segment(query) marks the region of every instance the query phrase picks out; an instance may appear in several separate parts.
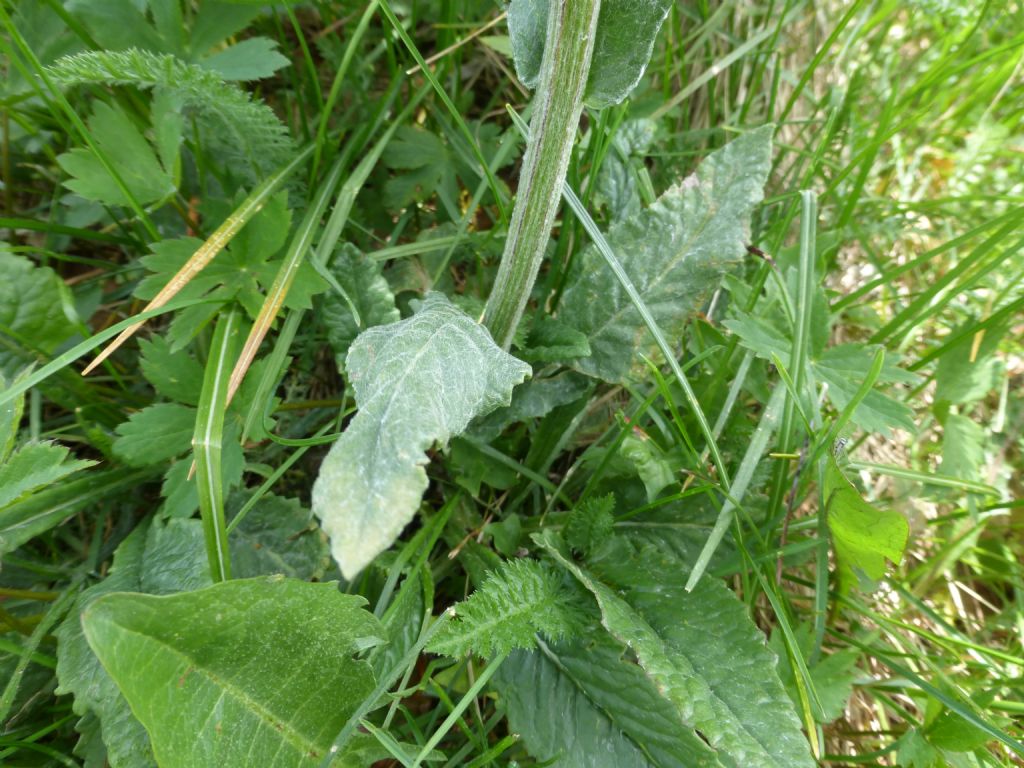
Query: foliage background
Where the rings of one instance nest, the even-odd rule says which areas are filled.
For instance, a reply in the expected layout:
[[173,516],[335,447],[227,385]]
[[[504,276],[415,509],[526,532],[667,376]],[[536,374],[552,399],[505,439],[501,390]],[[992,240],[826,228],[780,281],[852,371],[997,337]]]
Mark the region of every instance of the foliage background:
[[[130,535],[169,542],[138,578],[157,594],[207,585],[204,562],[193,568],[186,529],[201,500],[185,479],[203,372],[212,351],[211,321],[231,299],[251,322],[332,160],[351,151],[352,166],[376,144],[362,129],[394,130],[354,195],[339,254],[324,254],[340,275],[361,274],[407,316],[411,299],[433,287],[477,315],[494,276],[521,147],[504,105],[523,111],[530,97],[514,75],[499,6],[474,0],[409,0],[390,4],[456,109],[452,113],[428,85],[385,18],[342,3],[251,4],[21,1],[4,7],[3,202],[0,296],[0,364],[7,383],[137,311],[258,182],[302,146],[314,145],[314,163],[271,200],[184,296],[219,298],[162,316],[88,379],[69,366],[28,391],[23,413],[0,413],[17,427],[0,472],[0,666],[8,679],[0,760],[13,765],[97,765],[96,722],[79,721],[85,696],[58,666],[59,624],[91,590],[114,588],[111,554]],[[821,3],[675,3],[659,36],[648,73],[627,104],[587,114],[568,178],[604,226],[645,205],[741,128],[777,124],[772,172],[751,243],[760,249],[687,327],[680,347],[700,400],[713,415],[737,378],[742,396],[719,442],[729,465],[739,464],[778,375],[764,353],[791,344],[778,312],[799,251],[800,189],[815,191],[819,210],[814,297],[794,312],[809,317],[825,409],[843,410],[843,387],[866,373],[877,345],[887,351],[876,397],[845,432],[851,471],[865,499],[910,521],[910,548],[880,588],[833,597],[822,654],[810,671],[823,701],[821,763],[923,766],[1016,765],[1010,751],[950,712],[948,701],[959,701],[1009,738],[1020,738],[1023,606],[1021,589],[1022,333],[1024,214],[1024,9],[1019,3],[942,1]],[[571,501],[621,487],[616,514],[627,515],[657,497],[704,481],[707,469],[690,461],[685,435],[696,434],[681,391],[649,372],[632,384],[592,390],[567,377],[556,409],[503,433],[499,424],[434,456],[427,509],[455,508],[429,560],[441,607],[462,598],[500,556],[514,556],[542,520],[561,525],[573,504],[553,501],[556,485]],[[228,516],[247,508],[232,545],[243,573],[281,571],[306,579],[336,578],[308,512],[311,485],[325,448],[293,442],[335,431],[352,402],[338,367],[354,330],[323,276],[306,266],[295,281],[280,321],[228,413],[223,460]],[[821,531],[815,480],[795,458],[763,461],[756,476],[759,503],[785,512],[762,547],[745,519],[734,527],[712,571],[727,578],[783,659],[779,674],[792,683],[779,622],[808,643],[825,581],[813,551]],[[393,725],[403,741],[423,745],[475,672],[432,660],[418,668]],[[489,697],[480,697],[445,743],[446,753],[482,765],[531,764]],[[536,297],[558,296],[586,236],[571,212],[563,211]],[[122,61],[114,87],[96,83],[86,60],[43,71],[69,53],[141,47],[151,59]],[[265,423],[257,389],[267,356],[287,330],[289,364]],[[349,588],[376,602],[398,548]],[[16,531],[32,510],[48,511],[48,523],[27,538]],[[692,562],[708,532],[698,509],[699,533],[677,544]],[[476,153],[494,161],[494,185],[481,183]],[[152,75],[167,55],[180,63],[161,81]],[[12,484],[29,464],[39,470],[29,487]],[[800,455],[804,431],[796,425],[786,451]],[[777,560],[785,577],[769,590],[756,574],[774,576]],[[398,318],[371,301],[379,324]],[[123,177],[112,185],[99,154]]]

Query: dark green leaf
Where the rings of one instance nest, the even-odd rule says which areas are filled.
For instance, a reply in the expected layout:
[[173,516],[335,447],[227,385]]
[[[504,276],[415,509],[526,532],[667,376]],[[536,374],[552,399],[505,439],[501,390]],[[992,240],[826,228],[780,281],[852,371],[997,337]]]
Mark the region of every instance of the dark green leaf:
[[536,535],[537,541],[596,597],[602,615],[601,623],[611,635],[634,651],[641,667],[685,725],[700,732],[726,765],[741,767],[790,768],[814,765],[799,723],[774,668],[774,660],[760,632],[747,615],[746,608],[724,584],[713,579],[703,578],[692,593],[685,590],[685,566],[677,561],[660,558],[652,550],[642,561],[616,564],[619,581],[614,589],[569,558],[558,538],[548,532]]
[[539,760],[558,759],[557,765],[572,768],[688,768],[721,766],[712,750],[690,730],[683,727],[671,705],[666,702],[636,664],[625,658],[624,649],[607,637],[595,632],[579,643],[552,645],[542,642],[536,652],[515,651],[505,660],[492,682],[500,695],[499,704],[507,714],[511,728],[522,736],[528,751]]
[[[349,298],[355,303],[362,329],[396,322],[401,318],[387,280],[382,275],[380,262],[368,257],[351,244],[345,243],[337,250],[329,265],[329,270]],[[360,325],[353,316],[347,301],[334,290],[330,290],[323,300],[322,319],[327,328],[329,343],[334,351],[339,370],[344,370],[344,361],[350,346],[360,332]]]

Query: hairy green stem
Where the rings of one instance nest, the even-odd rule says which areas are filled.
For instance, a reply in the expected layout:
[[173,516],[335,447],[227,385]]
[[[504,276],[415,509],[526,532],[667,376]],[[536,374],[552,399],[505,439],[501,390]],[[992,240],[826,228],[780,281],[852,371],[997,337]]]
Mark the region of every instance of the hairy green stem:
[[581,112],[593,50],[600,0],[557,0],[550,7],[545,48],[528,143],[521,174],[517,200],[497,277],[484,313],[484,323],[502,349],[508,349],[537,277],[558,207]]

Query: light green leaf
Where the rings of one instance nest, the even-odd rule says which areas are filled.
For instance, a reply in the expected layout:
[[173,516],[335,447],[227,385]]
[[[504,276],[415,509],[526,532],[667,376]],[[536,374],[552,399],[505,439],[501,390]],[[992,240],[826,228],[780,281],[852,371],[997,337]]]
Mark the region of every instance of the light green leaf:
[[[1008,331],[1013,315],[1009,320],[989,326],[979,338],[975,335],[968,335],[949,347],[941,356],[936,367],[936,387],[934,397],[937,402],[945,400],[955,404],[975,402],[985,397],[997,387],[1000,359],[994,354],[1000,342]],[[959,333],[963,328],[956,328],[952,333]]]
[[662,490],[676,482],[676,478],[670,462],[657,445],[647,437],[641,437],[634,434],[628,434],[621,443],[620,454],[634,465],[638,476],[644,484],[649,502],[654,501]]
[[226,81],[251,81],[268,77],[280,69],[289,65],[290,61],[277,50],[277,42],[265,37],[251,37],[231,46],[201,61],[201,66],[217,73]]
[[132,415],[129,420],[119,425],[115,430],[119,436],[114,442],[113,449],[116,455],[131,466],[144,466],[158,464],[190,450],[196,418],[196,409],[173,403],[163,403],[146,407]]
[[456,657],[472,652],[483,657],[504,656],[514,649],[531,649],[535,647],[537,632],[554,641],[574,635],[585,619],[579,605],[579,596],[570,585],[566,585],[563,574],[547,564],[528,559],[517,559],[504,562],[501,567],[491,572],[481,586],[466,599],[454,607],[455,619],[446,624],[428,648],[433,652]]
[[[173,179],[163,168],[149,143],[121,110],[101,102],[95,102],[94,113],[87,123],[97,145],[137,202],[143,206],[163,199],[174,191]],[[72,178],[64,184],[83,198],[113,205],[130,205],[129,199],[101,163],[92,150],[74,149],[57,157],[58,163]]]
[[[335,253],[328,268],[346,294],[355,304],[363,328],[394,323],[401,318],[388,282],[382,275],[380,262],[368,257],[352,244],[346,242]],[[327,329],[329,342],[334,352],[339,370],[344,370],[344,361],[350,346],[359,334],[360,327],[353,315],[346,300],[333,289],[324,297],[321,317]]]
[[[851,420],[866,431],[889,435],[891,427],[901,428],[913,434],[916,430],[913,409],[876,389],[871,389],[854,410]],[[850,371],[837,371],[820,361],[814,362],[814,369],[821,380],[829,385],[828,396],[838,410],[842,411],[858,391],[870,366],[869,357],[862,368],[855,374]]]
[[[27,258],[0,252],[0,333],[12,337],[25,350],[50,353],[77,331],[66,315],[65,307],[71,307],[70,297],[65,301],[66,290],[57,274],[49,267],[37,267]],[[0,371],[8,378],[13,378],[31,357],[24,357],[4,344],[0,349]]]
[[0,510],[19,498],[81,469],[91,466],[96,463],[88,460],[75,460],[67,461],[69,450],[65,447],[52,443],[26,444],[9,457],[0,467]]
[[858,570],[872,580],[882,579],[886,571],[886,559],[896,564],[900,562],[909,537],[909,525],[900,513],[890,510],[881,510],[865,501],[837,464],[833,455],[827,459],[823,481],[823,495],[826,506],[827,520],[838,562],[840,591],[846,593],[858,579]]
[[974,482],[985,482],[986,478],[980,477],[980,471],[984,458],[985,432],[977,422],[960,414],[948,413],[943,425],[942,458],[938,473],[946,476]]
[[[619,103],[635,88],[649,63],[655,40],[671,5],[671,0],[603,0],[598,21],[594,51],[585,98],[589,106],[601,108]],[[514,60],[519,77],[529,89],[537,86],[545,40],[550,0],[512,0],[509,5],[508,22]]]
[[682,726],[674,710],[636,664],[625,658],[623,647],[596,631],[579,643],[552,645],[541,642],[537,652],[513,651],[491,681],[499,694],[499,705],[506,713],[512,730],[520,734],[531,755],[542,762],[556,758],[559,768],[701,768],[721,765],[713,752],[693,731]]
[[[770,165],[772,127],[766,126],[743,135],[707,157],[692,176],[667,191],[643,213],[612,228],[606,237],[663,332],[670,338],[680,338],[683,327],[709,292],[717,285],[723,273],[743,259],[749,234],[749,219],[754,206],[760,202]],[[573,361],[573,367],[592,376],[619,383],[627,379],[640,354],[656,358],[657,348],[634,305],[592,245],[578,257],[579,270],[571,279],[560,306],[559,318],[588,335],[593,355]]]
[[463,432],[471,420],[509,402],[513,387],[530,374],[530,367],[499,349],[485,329],[452,305],[442,294],[430,293],[423,299],[415,315],[398,323],[369,329],[359,336],[349,351],[346,365],[360,410],[324,460],[313,488],[313,509],[330,537],[333,554],[346,578],[351,578],[394,541],[414,515],[428,483],[424,466],[428,460],[426,449]]
[[157,392],[172,400],[188,405],[196,405],[199,399],[204,369],[192,355],[184,351],[172,351],[170,344],[163,336],[156,335],[148,339],[142,339],[139,344],[141,353],[140,364],[143,374]]
[[162,597],[128,593],[101,596],[86,609],[82,621],[87,640],[148,731],[158,763],[164,768],[179,768],[216,765],[225,768],[318,766],[335,736],[376,684],[368,664],[354,656],[383,630],[375,618],[363,609],[363,598],[340,594],[336,584],[315,584],[275,577],[224,582],[203,590]]
[[692,592],[685,590],[686,567],[678,561],[659,557],[654,549],[636,561],[611,564],[620,581],[612,587],[569,558],[559,538],[549,531],[536,535],[536,540],[596,597],[602,616],[601,623],[613,637],[633,650],[642,669],[688,728],[696,729],[718,753],[724,765],[746,768],[796,768],[814,765],[800,725],[775,670],[775,660],[743,605],[725,585],[713,579],[703,578]]

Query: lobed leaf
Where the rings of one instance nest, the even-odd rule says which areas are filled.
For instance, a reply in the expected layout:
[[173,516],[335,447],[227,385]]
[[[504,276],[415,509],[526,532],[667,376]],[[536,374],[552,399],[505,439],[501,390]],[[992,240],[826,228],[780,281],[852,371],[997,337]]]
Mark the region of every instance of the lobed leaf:
[[909,526],[902,514],[892,510],[881,510],[865,501],[839,467],[833,455],[826,460],[822,490],[827,512],[827,522],[835,549],[838,566],[840,591],[846,593],[857,580],[858,570],[872,580],[882,579],[886,571],[886,558],[895,564],[900,562],[909,537]]
[[578,595],[567,587],[560,572],[538,561],[520,559],[505,562],[499,569],[492,571],[480,587],[454,608],[456,619],[446,625],[429,647],[431,651],[457,657],[472,652],[484,657],[503,656],[515,649],[535,648],[538,631],[551,640],[558,640],[573,635],[582,623],[582,614],[578,606]]
[[499,349],[485,329],[452,305],[442,294],[430,293],[422,301],[415,315],[403,321],[363,331],[349,350],[346,365],[360,410],[324,460],[313,488],[313,509],[331,539],[332,552],[346,578],[352,578],[378,554],[390,546],[415,513],[428,483],[423,465],[429,460],[425,452],[433,443],[442,443],[464,431],[471,420],[509,402],[513,387],[530,374],[530,367]]
[[44,486],[50,485],[68,475],[93,465],[95,462],[88,460],[67,460],[69,450],[65,447],[51,443],[38,443],[23,446],[0,464],[0,509],[22,497]]

